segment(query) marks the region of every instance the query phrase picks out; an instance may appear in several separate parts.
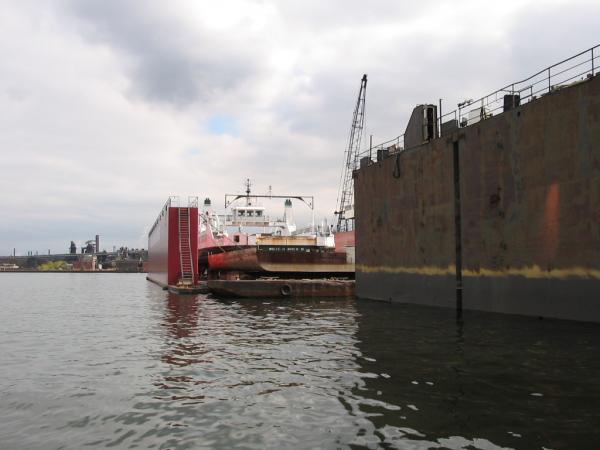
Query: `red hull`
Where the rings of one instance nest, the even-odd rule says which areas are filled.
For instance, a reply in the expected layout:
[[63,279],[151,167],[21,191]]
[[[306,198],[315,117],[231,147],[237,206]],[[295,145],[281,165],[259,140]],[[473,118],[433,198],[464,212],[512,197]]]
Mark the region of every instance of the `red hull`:
[[355,247],[355,230],[340,232],[335,233],[335,248],[336,252],[344,252],[347,247]]
[[348,263],[346,253],[327,251],[291,251],[283,246],[282,251],[267,251],[253,247],[215,254],[208,255],[208,266],[211,271],[224,270],[233,270],[242,272],[267,273],[280,273],[349,274],[354,272],[354,264]]

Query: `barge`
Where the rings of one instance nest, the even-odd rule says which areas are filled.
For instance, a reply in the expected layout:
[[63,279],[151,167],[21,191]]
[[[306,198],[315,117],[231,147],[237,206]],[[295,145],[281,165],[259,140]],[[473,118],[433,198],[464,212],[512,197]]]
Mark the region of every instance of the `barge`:
[[354,294],[354,280],[322,279],[264,279],[242,280],[228,280],[216,279],[218,280],[207,280],[208,287],[213,294],[222,297],[251,298],[299,298],[318,297],[322,298],[327,297],[352,297]]

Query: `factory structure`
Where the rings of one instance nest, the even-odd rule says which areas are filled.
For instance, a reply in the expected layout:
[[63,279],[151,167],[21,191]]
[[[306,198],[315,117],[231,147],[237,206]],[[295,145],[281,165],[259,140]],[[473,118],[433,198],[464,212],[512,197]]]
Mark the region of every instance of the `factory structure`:
[[148,254],[147,250],[127,247],[113,248],[112,251],[100,250],[100,235],[96,234],[94,239],[84,241],[80,247],[72,240],[63,253],[51,253],[49,249],[47,254],[41,254],[29,250],[26,255],[17,255],[15,248],[12,256],[0,256],[0,271],[65,271],[88,272],[100,271],[109,272],[141,272],[145,270],[145,264]]

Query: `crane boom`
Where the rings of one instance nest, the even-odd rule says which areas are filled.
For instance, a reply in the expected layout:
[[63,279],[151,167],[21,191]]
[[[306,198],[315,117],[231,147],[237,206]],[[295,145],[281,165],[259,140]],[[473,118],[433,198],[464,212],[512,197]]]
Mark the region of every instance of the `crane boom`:
[[344,164],[338,196],[339,201],[338,205],[338,209],[335,213],[337,217],[336,231],[348,231],[353,229],[354,213],[354,203],[353,182],[352,173],[358,166],[358,158],[363,131],[367,80],[367,76],[365,73],[362,78],[359,92],[353,115],[349,136],[348,145],[345,152]]

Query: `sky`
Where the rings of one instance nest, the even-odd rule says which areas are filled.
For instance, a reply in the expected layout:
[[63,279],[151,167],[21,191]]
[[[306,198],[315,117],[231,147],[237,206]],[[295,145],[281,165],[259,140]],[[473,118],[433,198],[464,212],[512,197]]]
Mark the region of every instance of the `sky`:
[[[364,133],[378,143],[402,134],[414,105],[442,100],[447,111],[466,98],[477,98],[600,43],[600,1],[473,1],[240,0],[209,2],[197,0],[0,0],[0,255],[67,251],[71,239],[80,244],[99,233],[103,250],[114,246],[147,247],[147,232],[169,195],[208,197],[222,211],[224,194],[243,192],[245,178],[251,179],[254,193],[293,194],[314,195],[316,219],[333,218],[347,140],[362,73],[368,74]],[[310,213],[299,204],[294,206],[297,222],[309,221]],[[281,215],[284,205],[269,205],[272,215]]]

